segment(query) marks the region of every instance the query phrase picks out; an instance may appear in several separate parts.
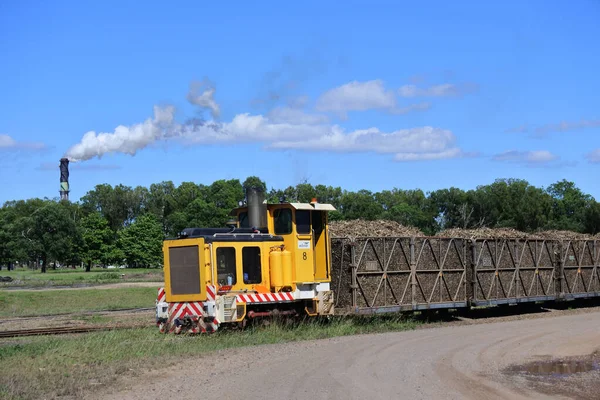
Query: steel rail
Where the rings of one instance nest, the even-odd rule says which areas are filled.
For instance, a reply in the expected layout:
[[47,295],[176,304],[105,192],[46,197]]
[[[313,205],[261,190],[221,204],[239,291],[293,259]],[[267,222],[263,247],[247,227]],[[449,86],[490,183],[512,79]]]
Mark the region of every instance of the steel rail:
[[28,336],[51,335],[63,334],[84,333],[99,331],[104,331],[120,329],[131,329],[141,327],[147,327],[147,325],[130,325],[126,326],[78,326],[39,328],[4,331],[0,331],[0,338],[8,338]]

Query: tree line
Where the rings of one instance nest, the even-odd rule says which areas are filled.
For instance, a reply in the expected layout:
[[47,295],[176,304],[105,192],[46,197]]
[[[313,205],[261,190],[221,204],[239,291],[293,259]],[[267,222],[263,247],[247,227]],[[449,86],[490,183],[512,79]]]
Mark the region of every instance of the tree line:
[[316,197],[320,202],[333,204],[338,209],[330,214],[330,220],[385,219],[416,227],[431,235],[448,228],[509,227],[526,232],[553,229],[595,234],[600,231],[600,205],[592,196],[581,191],[573,182],[561,180],[545,188],[536,187],[521,179],[500,179],[472,190],[453,188],[432,191],[393,189],[374,192],[368,190],[348,191],[338,187],[315,185],[305,182],[282,189],[267,189],[265,182],[256,177],[248,177],[243,183],[239,180],[218,180],[209,185],[184,182],[177,186],[170,181],[153,184],[148,187],[100,184],[76,202],[42,199],[8,201],[0,209],[0,266],[26,264],[45,273],[47,266],[68,265],[84,265],[88,271],[94,265],[105,266],[115,264],[133,267],[157,267],[162,265],[162,239],[174,236],[185,227],[224,227],[231,211],[244,199],[244,187],[259,185],[265,189],[268,202],[307,202]]

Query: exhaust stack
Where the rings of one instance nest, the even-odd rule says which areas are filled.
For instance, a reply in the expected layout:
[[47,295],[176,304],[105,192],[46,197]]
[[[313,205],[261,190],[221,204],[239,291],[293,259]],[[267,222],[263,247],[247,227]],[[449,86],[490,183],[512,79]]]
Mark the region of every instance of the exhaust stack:
[[248,187],[246,190],[246,195],[248,210],[249,225],[260,230],[267,229],[267,207],[265,201],[265,194],[263,189],[258,187]]
[[61,158],[60,161],[60,199],[69,201],[69,180],[68,182],[69,176],[69,168],[68,170],[69,158]]

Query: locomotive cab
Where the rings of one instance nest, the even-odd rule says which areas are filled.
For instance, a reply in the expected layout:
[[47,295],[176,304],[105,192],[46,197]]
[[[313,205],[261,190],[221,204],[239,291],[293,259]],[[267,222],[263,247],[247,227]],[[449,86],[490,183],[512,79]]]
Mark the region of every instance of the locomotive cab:
[[[331,267],[330,252],[330,244],[327,212],[335,210],[331,204],[322,204],[314,201],[310,203],[286,203],[265,205],[267,209],[266,227],[263,228],[266,232],[283,238],[285,248],[292,252],[293,274],[294,288],[300,286],[317,282],[330,282]],[[257,228],[250,226],[250,220],[248,216],[248,207],[234,209],[232,213],[237,218],[239,228]]]

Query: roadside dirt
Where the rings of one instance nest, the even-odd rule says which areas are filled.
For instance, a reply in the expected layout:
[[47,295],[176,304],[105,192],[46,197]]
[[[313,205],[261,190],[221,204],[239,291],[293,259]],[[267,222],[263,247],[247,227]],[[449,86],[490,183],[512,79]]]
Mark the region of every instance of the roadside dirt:
[[564,399],[569,398],[592,399],[600,392],[600,370],[593,368],[570,374],[531,374],[531,362],[552,362],[557,359],[588,360],[600,347],[600,310],[585,310],[549,312],[532,317],[494,319],[487,322],[466,320],[456,324],[404,332],[346,337],[315,341],[263,346],[215,352],[199,358],[182,361],[180,365],[133,378],[122,378],[121,383],[87,398],[94,399],[159,399],[175,397],[179,399],[215,398],[259,398],[268,393],[268,397],[326,399],[382,399],[399,398],[422,399],[440,398],[449,399]]

